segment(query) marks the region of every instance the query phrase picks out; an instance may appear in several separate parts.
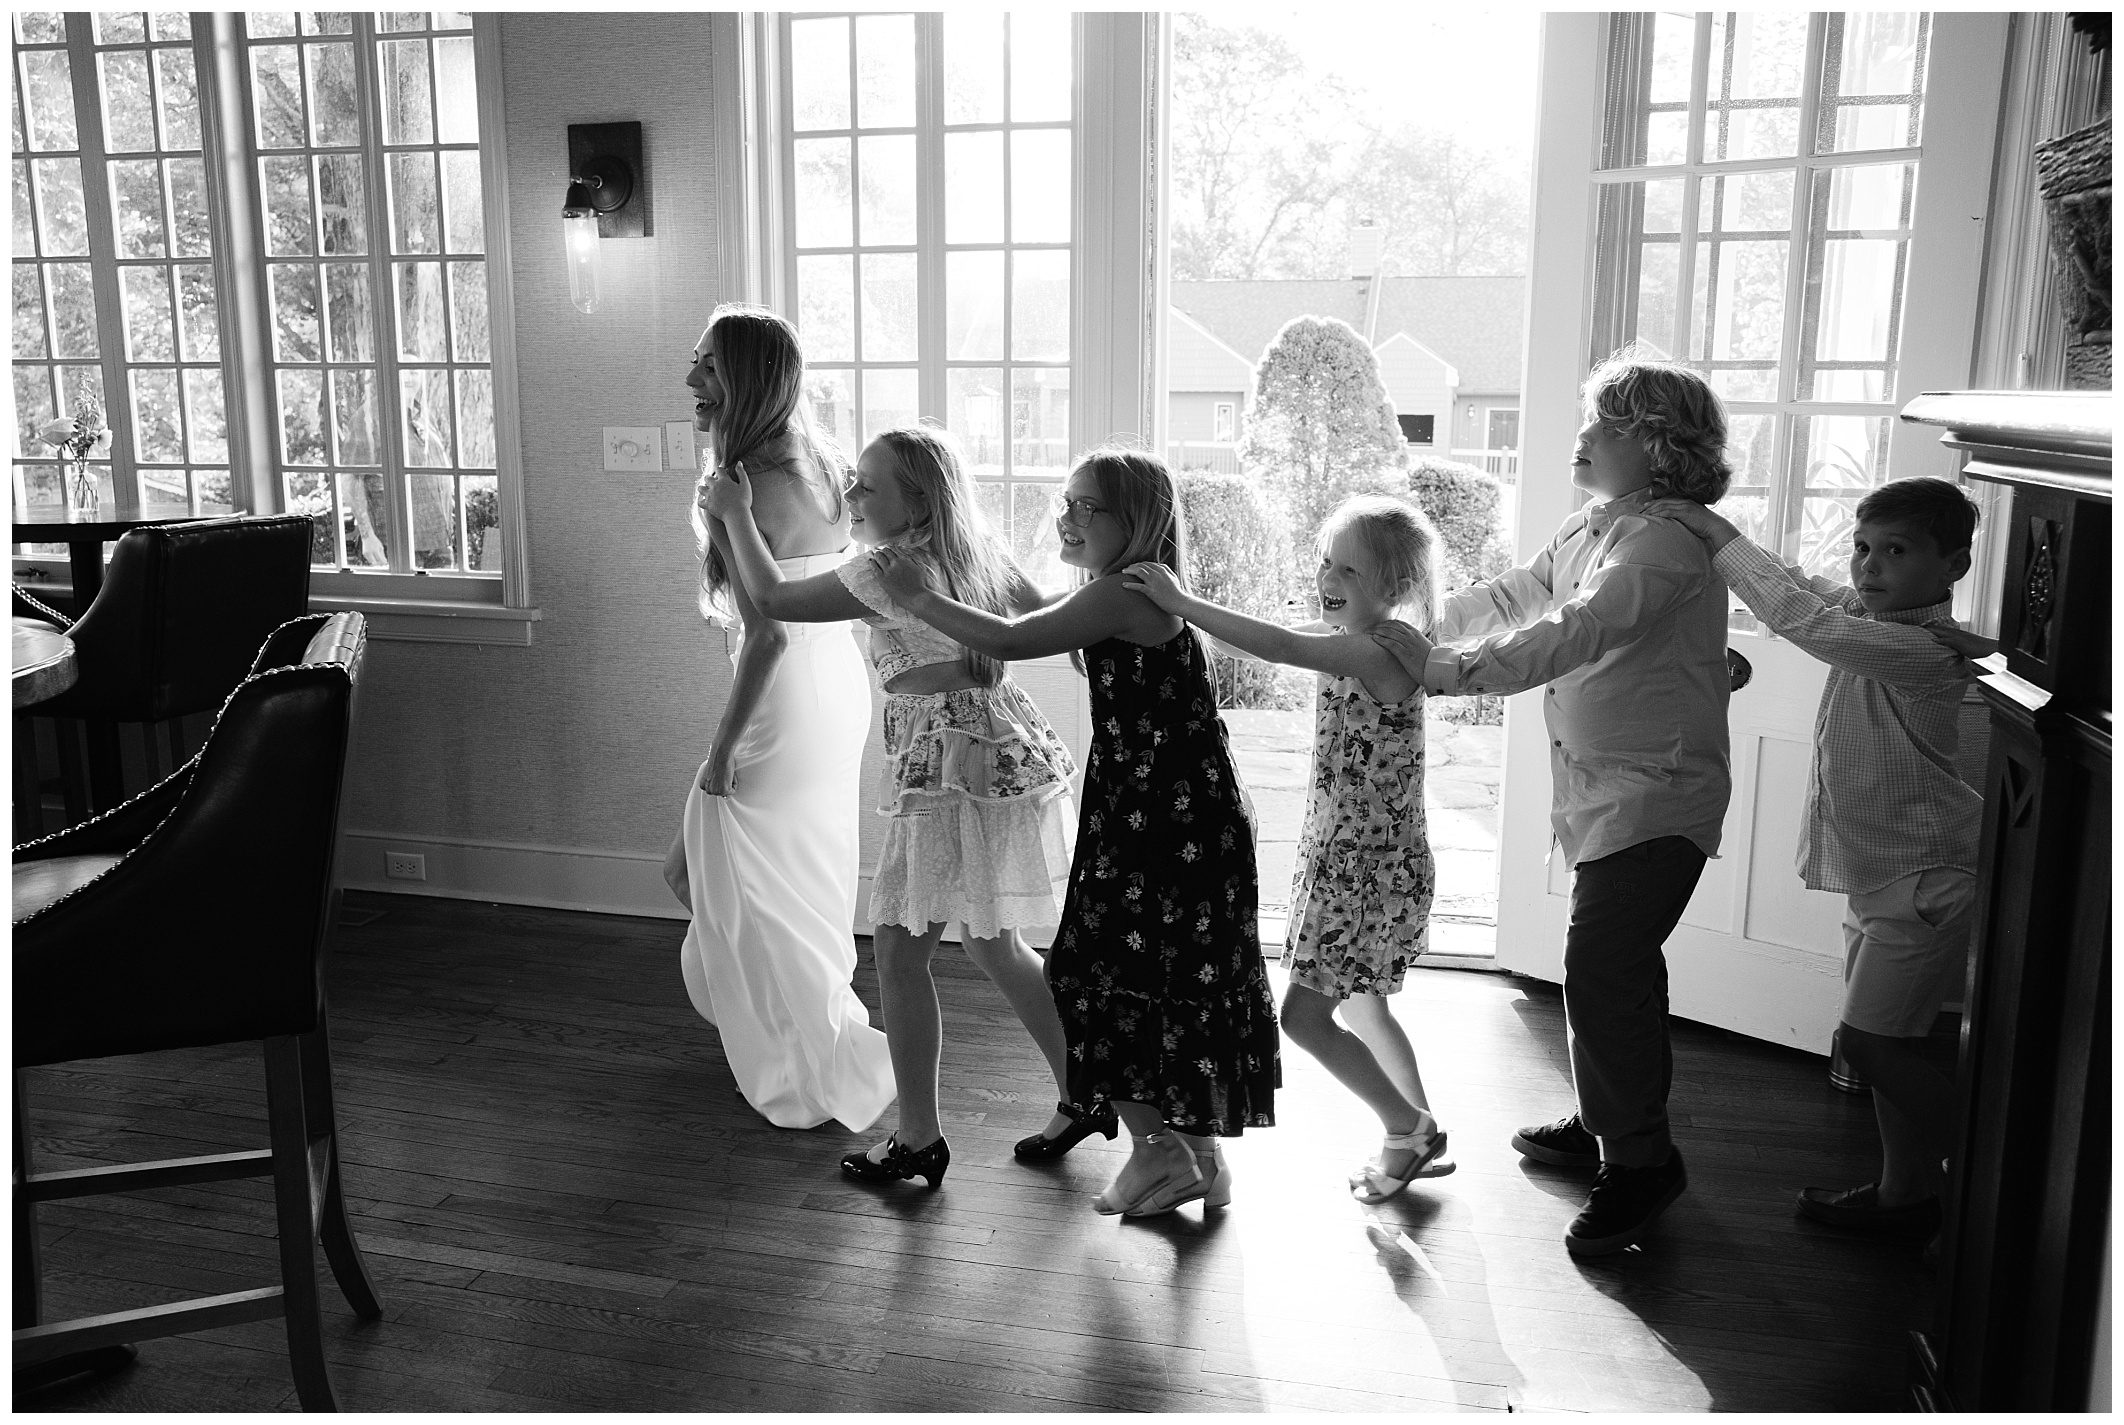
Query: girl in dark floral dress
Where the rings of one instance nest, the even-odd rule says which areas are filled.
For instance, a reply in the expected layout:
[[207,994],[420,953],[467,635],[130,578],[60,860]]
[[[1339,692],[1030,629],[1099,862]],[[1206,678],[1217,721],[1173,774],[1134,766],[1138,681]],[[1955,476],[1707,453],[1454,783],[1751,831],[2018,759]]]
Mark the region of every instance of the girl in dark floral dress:
[[1064,487],[1056,518],[1063,560],[1094,576],[1064,599],[1013,621],[944,598],[919,563],[885,554],[880,579],[901,606],[954,639],[993,657],[1012,661],[1081,649],[1090,682],[1094,730],[1081,801],[1077,848],[1048,975],[1069,1041],[1069,1094],[1077,1103],[1110,1100],[1132,1135],[1132,1155],[1093,1206],[1105,1215],[1152,1216],[1193,1200],[1220,1207],[1230,1200],[1231,1174],[1217,1139],[1271,1124],[1280,1064],[1276,1016],[1259,947],[1253,821],[1229,751],[1201,641],[1183,622],[1125,587],[1121,569],[1147,559],[1184,569],[1184,543],[1172,478],[1161,461],[1140,452],[1108,449],[1083,457]]
[[1417,1179],[1451,1173],[1446,1134],[1430,1110],[1412,1047],[1385,998],[1402,988],[1406,970],[1426,950],[1435,879],[1424,814],[1424,689],[1371,634],[1389,620],[1405,616],[1426,632],[1435,620],[1438,535],[1423,514],[1407,500],[1373,494],[1349,499],[1330,514],[1317,535],[1320,621],[1301,628],[1283,628],[1190,596],[1159,563],[1131,565],[1128,585],[1247,656],[1306,667],[1320,673],[1312,773],[1283,962],[1291,971],[1281,1014],[1284,1030],[1380,1116],[1386,1134],[1382,1153],[1350,1178],[1352,1195],[1365,1204],[1383,1203]]

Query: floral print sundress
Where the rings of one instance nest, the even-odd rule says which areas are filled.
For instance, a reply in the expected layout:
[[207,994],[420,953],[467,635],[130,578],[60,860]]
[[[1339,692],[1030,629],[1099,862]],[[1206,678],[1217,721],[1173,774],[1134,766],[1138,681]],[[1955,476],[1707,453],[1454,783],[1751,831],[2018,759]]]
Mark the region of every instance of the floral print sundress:
[[1216,707],[1206,656],[1191,628],[1163,644],[1145,646],[1111,639],[1084,649],[1094,724],[1082,795],[1076,849],[1058,934],[1047,970],[1069,1045],[1068,1089],[1076,1104],[1121,1100],[1154,1105],[1173,1127],[1192,1134],[1229,1136],[1274,1123],[1274,1092],[1280,1084],[1279,1030],[1258,936],[1254,822]]
[[1340,1001],[1354,994],[1386,995],[1400,990],[1409,965],[1426,951],[1436,872],[1428,842],[1424,800],[1424,693],[1420,686],[1399,703],[1381,704],[1355,678],[1322,676],[1318,693],[1310,787],[1299,845],[1283,964],[1290,969],[1290,981]]

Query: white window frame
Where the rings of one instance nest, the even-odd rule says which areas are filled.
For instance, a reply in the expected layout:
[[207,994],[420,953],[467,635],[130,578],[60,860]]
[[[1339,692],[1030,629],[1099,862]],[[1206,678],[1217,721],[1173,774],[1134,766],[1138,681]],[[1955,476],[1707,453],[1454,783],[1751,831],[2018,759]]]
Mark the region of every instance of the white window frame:
[[[499,524],[488,537],[499,541],[499,573],[312,570],[311,606],[320,610],[359,609],[369,613],[372,636],[418,641],[527,644],[540,613],[529,600],[516,366],[499,17],[485,12],[472,15],[495,420],[495,467]],[[282,482],[270,352],[270,318],[259,232],[262,219],[249,126],[245,36],[239,14],[197,12],[191,18],[221,339],[226,427],[233,496],[240,511],[267,513],[282,508]],[[126,359],[113,261],[94,257],[100,355],[113,435],[112,478],[122,495],[137,484],[129,437],[129,396],[122,396]],[[83,180],[91,229],[110,225],[88,16],[69,14],[67,51],[75,79],[76,123],[83,135]],[[44,566],[49,577],[64,582],[65,557],[17,555],[16,566]],[[376,341],[390,341],[395,310],[388,303],[376,312]],[[374,85],[363,85],[363,102],[373,116]],[[396,421],[395,393],[378,417]],[[402,484],[406,470],[386,465],[386,477]],[[97,135],[97,154],[86,152],[89,135]]]
[[[1154,160],[1165,138],[1164,88],[1169,52],[1166,16],[1152,13],[1077,13],[1072,27],[1076,62],[1072,156],[1072,295],[1070,443],[1074,452],[1117,438],[1162,449],[1166,413],[1156,395],[1162,385],[1166,277],[1158,260],[1163,222],[1163,172]],[[718,109],[717,171],[730,176],[717,195],[720,230],[732,237],[722,245],[721,272],[725,296],[790,312],[791,270],[782,255],[792,250],[784,214],[783,42],[779,15],[725,12],[711,17],[711,80],[715,93],[735,96],[728,109]]]

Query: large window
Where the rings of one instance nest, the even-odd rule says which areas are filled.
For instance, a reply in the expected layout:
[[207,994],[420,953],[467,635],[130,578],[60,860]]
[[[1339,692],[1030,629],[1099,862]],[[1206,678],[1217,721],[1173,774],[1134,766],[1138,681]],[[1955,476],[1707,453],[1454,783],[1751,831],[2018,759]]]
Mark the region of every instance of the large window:
[[1751,539],[1816,572],[1833,573],[1843,566],[1857,499],[1887,477],[1887,452],[1898,401],[1897,376],[1927,67],[1929,16],[1917,13],[1622,13],[1611,18],[1606,131],[1602,138],[1593,356],[1632,340],[1705,372],[1730,407],[1736,482],[1721,508]]
[[278,508],[312,515],[320,592],[391,591],[373,575],[429,575],[403,593],[501,603],[503,471],[497,423],[489,305],[506,287],[505,263],[496,261],[480,138],[482,75],[472,16],[452,13],[254,12],[244,16],[17,13],[14,264],[18,504],[58,504],[70,498],[35,427],[97,396],[115,437],[102,477],[107,496],[195,510]]
[[797,324],[804,337],[814,413],[852,458],[875,431],[924,416],[941,422],[957,437],[979,482],[987,512],[1034,577],[1058,578],[1049,506],[1070,459],[1073,32],[1068,12],[810,15],[784,19],[785,251]]
[[[40,425],[94,403],[104,408],[114,438],[108,455],[95,461],[99,486],[155,506],[196,511],[232,502],[214,249],[191,23],[186,14],[15,15],[13,346],[17,435],[12,485],[18,505],[57,505],[73,497],[61,484],[53,450],[36,438]],[[95,98],[77,112],[77,94]]]

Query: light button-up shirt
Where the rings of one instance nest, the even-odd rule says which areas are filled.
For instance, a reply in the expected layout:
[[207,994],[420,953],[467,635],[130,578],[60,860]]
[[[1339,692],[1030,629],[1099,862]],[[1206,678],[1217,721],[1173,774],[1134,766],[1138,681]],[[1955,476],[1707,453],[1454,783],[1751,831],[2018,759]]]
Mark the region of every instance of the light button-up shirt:
[[1730,793],[1725,591],[1700,541],[1677,522],[1643,516],[1643,505],[1660,496],[1648,488],[1583,507],[1565,520],[1547,547],[1528,564],[1450,596],[1443,606],[1425,676],[1426,688],[1437,694],[1513,693],[1548,684],[1543,702],[1551,746],[1552,826],[1569,864],[1599,859],[1652,839],[1681,835],[1715,856]]
[[1961,699],[1974,672],[1961,655],[1937,642],[1920,625],[1950,620],[1951,600],[1913,609],[1869,614],[1855,589],[1787,567],[1743,537],[1725,545],[1713,565],[1765,625],[1829,666],[1814,726],[1814,749],[1798,859],[1798,872],[1810,888],[1845,894],[1870,892],[1921,870],[1949,867],[1975,871],[1983,801],[1956,773]]

